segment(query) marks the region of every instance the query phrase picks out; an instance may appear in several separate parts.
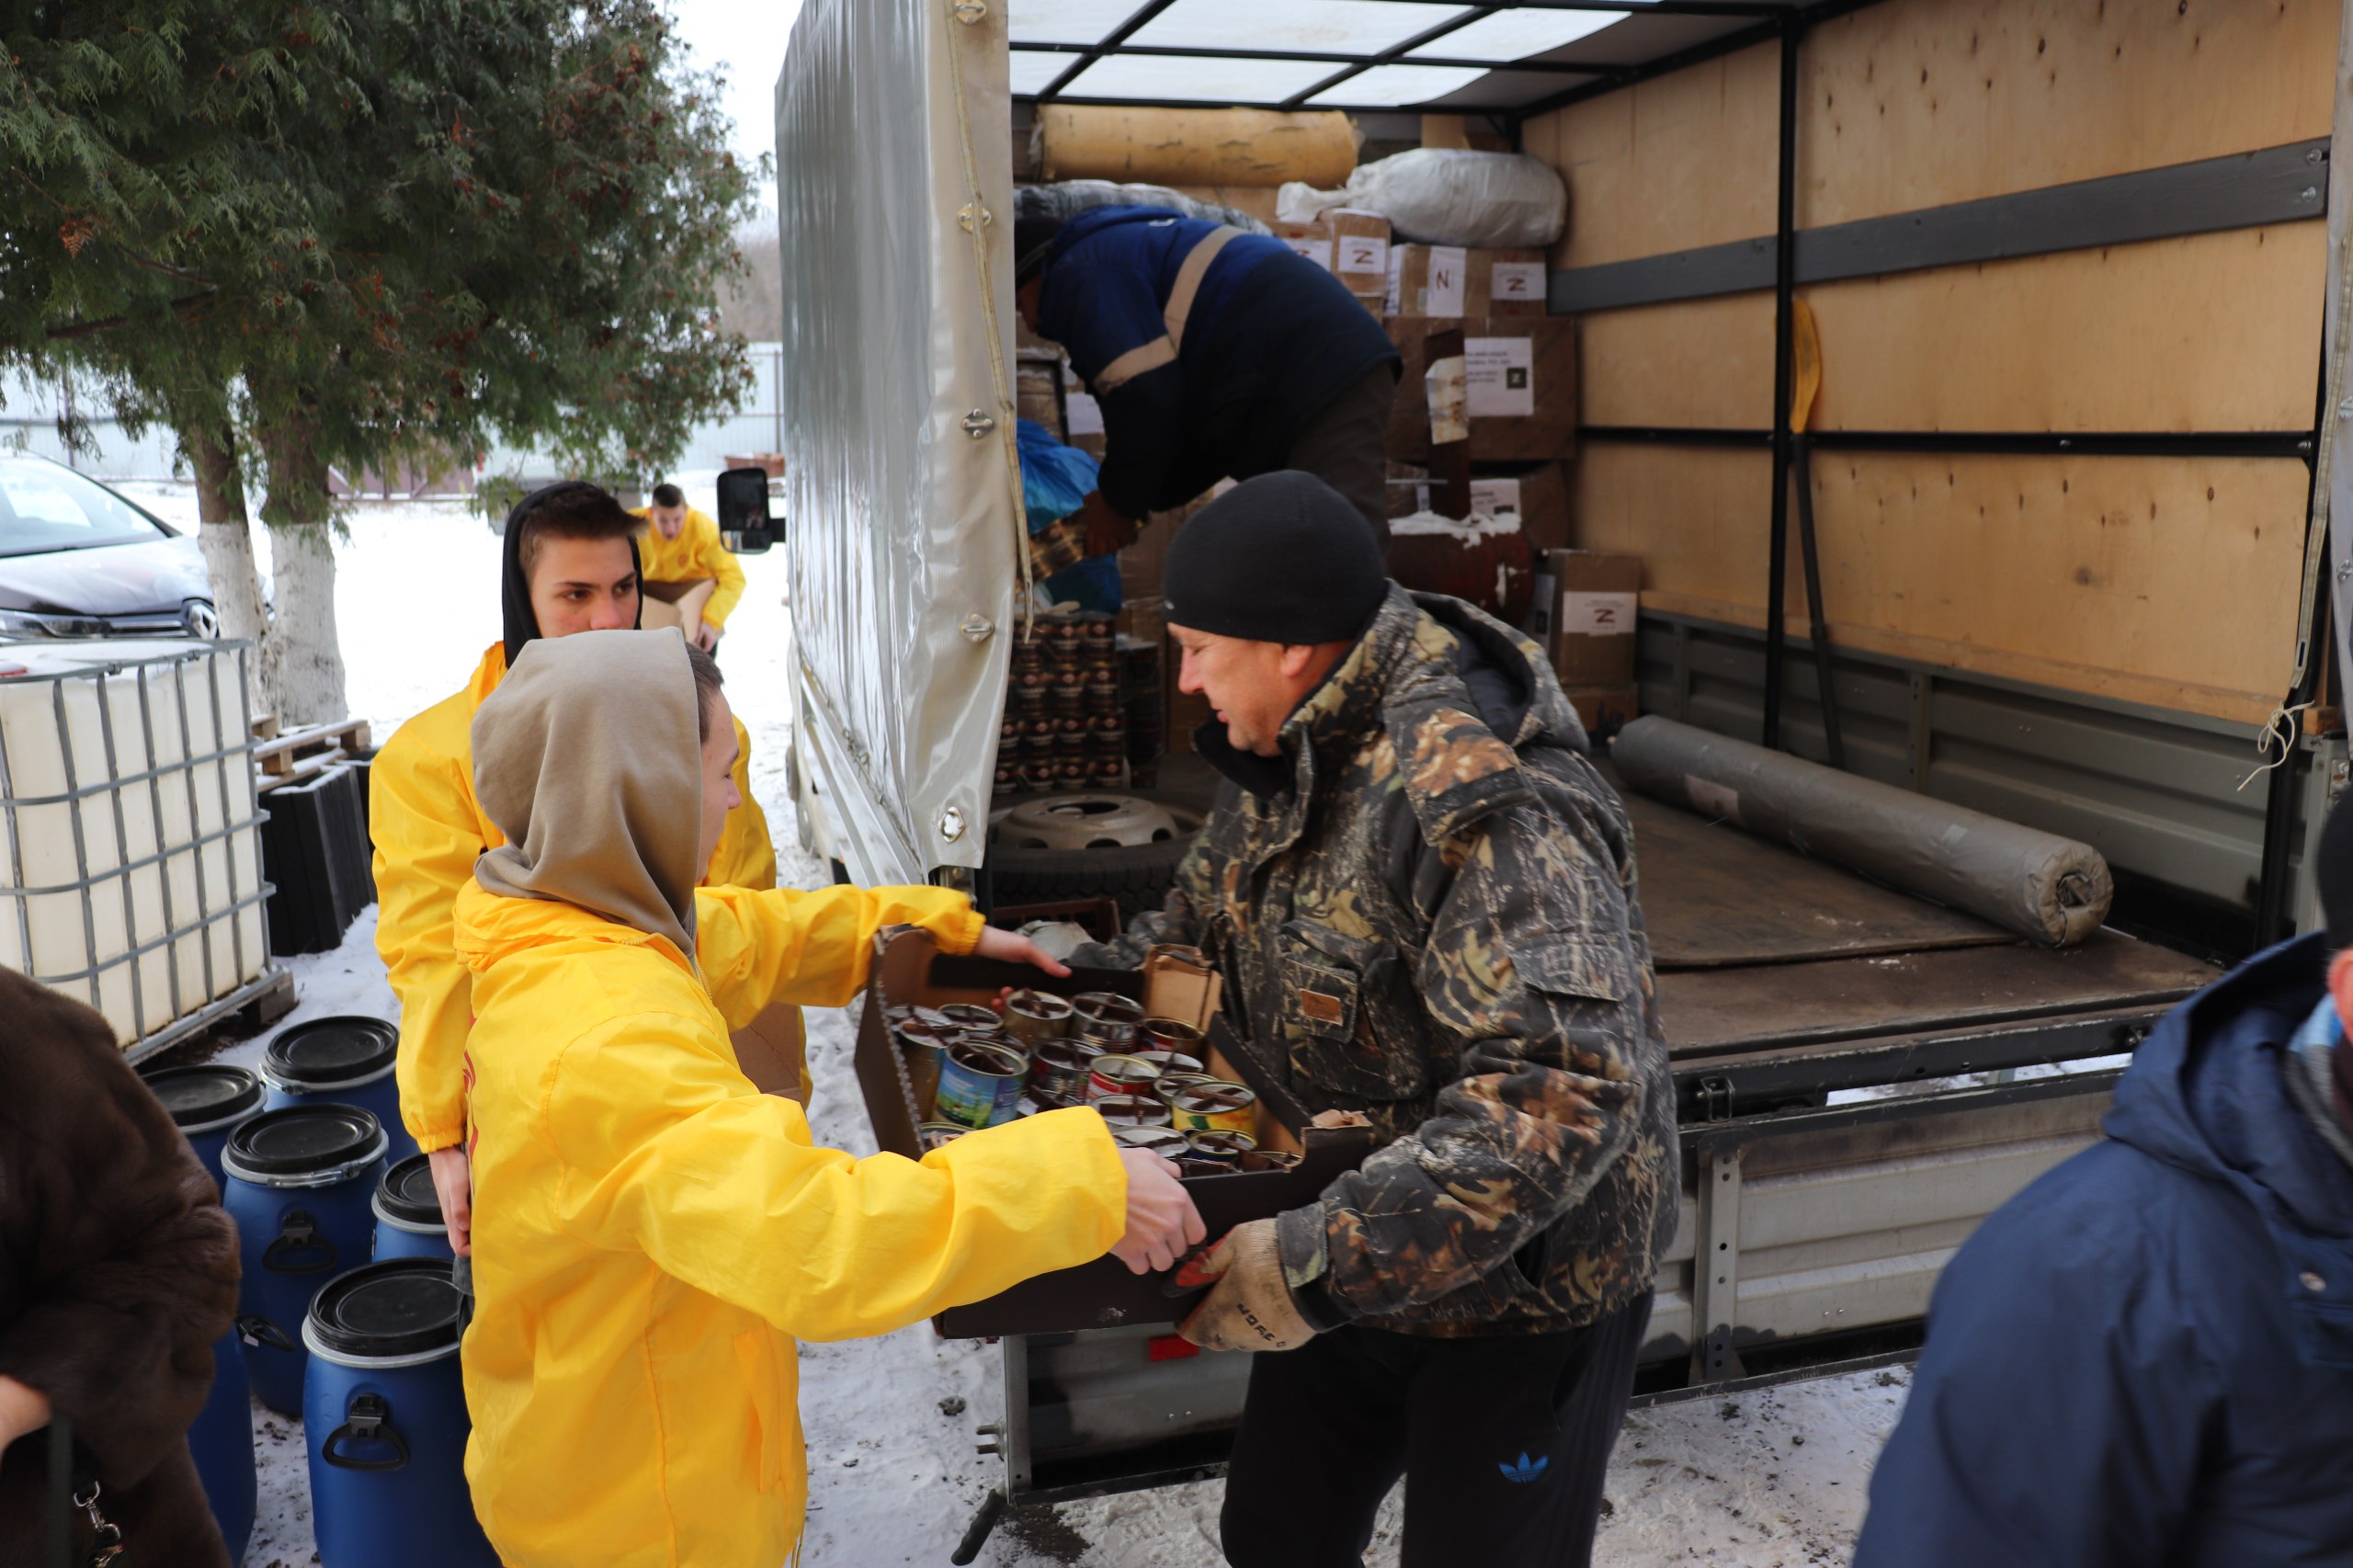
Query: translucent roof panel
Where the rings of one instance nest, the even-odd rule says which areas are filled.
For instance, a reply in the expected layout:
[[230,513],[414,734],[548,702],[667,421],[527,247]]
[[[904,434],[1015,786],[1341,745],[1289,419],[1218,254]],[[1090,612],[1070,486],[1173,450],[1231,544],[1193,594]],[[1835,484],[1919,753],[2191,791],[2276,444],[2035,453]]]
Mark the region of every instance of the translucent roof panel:
[[1112,32],[1138,9],[1142,0],[1011,0],[1008,19],[1009,39],[1020,42],[1097,42]]
[[1508,62],[1541,54],[1595,34],[1625,19],[1629,12],[1519,9],[1492,14],[1409,52],[1417,55]]
[[1367,69],[1308,100],[1314,105],[1400,106],[1422,103],[1452,93],[1488,74],[1477,67],[1437,67],[1392,64]]
[[1320,62],[1180,56],[1171,57],[1119,55],[1100,59],[1064,88],[1063,96],[1074,98],[1132,98],[1253,104],[1280,103],[1333,74],[1333,66]]
[[1457,5],[1401,3],[1396,0],[1178,0],[1138,32],[1131,41],[1155,46],[1328,52],[1358,55],[1381,52],[1467,12],[1471,7]]
[[1014,51],[1009,55],[1009,91],[1016,97],[1033,96],[1042,92],[1064,71],[1076,62],[1077,57],[1070,54]]

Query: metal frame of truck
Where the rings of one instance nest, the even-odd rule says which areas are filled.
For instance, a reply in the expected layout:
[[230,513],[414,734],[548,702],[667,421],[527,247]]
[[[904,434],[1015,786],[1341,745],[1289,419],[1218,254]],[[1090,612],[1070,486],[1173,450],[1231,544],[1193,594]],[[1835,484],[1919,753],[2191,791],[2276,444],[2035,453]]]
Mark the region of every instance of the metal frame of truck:
[[[2353,409],[2347,387],[2347,71],[2335,73],[2327,134],[1810,228],[1797,223],[1802,64],[1816,29],[1870,10],[1990,28],[2031,22],[2022,0],[1656,0],[1607,50],[1587,40],[1419,108],[1489,115],[1517,140],[1544,116],[1770,47],[1779,92],[1770,232],[1552,272],[1555,313],[1620,312],[1771,292],[1772,415],[1764,419],[1585,425],[1596,445],[1769,455],[1765,613],[1745,620],[1645,600],[1640,643],[1643,709],[1820,758],[1824,689],[1789,624],[1790,472],[1804,449],[1790,424],[1795,300],[1804,287],[2074,255],[2325,220],[2328,239],[2311,415],[2274,428],[1819,429],[1804,438],[1817,454],[2280,464],[2304,475],[2291,660],[2277,694],[2290,733],[2281,765],[2257,772],[2259,722],[1841,643],[1827,663],[1855,772],[2090,841],[2116,868],[2131,929],[2211,954],[2241,952],[2313,921],[2302,846],[2348,778],[2346,741],[2295,723],[2322,685],[2321,594],[2353,582],[2353,475],[2331,460]],[[968,881],[979,864],[1020,536],[1009,386],[1011,129],[1004,0],[809,0],[778,86],[794,602],[804,639],[789,676],[799,712],[798,790],[815,846],[861,879]],[[2092,1141],[2121,1056],[2180,994],[2160,987],[2113,1005],[2072,1004],[1991,1017],[1915,1017],[1890,1028],[1679,1058],[1688,1212],[1662,1290],[1643,1399],[1729,1390],[1908,1355],[1938,1267],[1979,1219],[2041,1170]],[[1164,1329],[1006,1340],[1006,1417],[984,1430],[1007,1473],[957,1561],[967,1561],[1006,1503],[1051,1502],[1214,1474],[1240,1395],[1241,1360],[1168,1359]],[[1120,55],[1267,58],[1270,51],[1158,48],[1136,38],[1173,0],[1152,0],[1092,44],[1017,46],[1071,57],[1036,100],[1089,102],[1069,90],[1094,62]],[[1312,55],[1332,72],[1278,108],[1326,95],[1508,2],[1379,51]],[[2301,18],[2352,40],[2337,0],[2290,0]],[[2340,689],[2353,593],[2333,592]],[[1605,9],[1598,0],[1520,0],[1550,9]]]

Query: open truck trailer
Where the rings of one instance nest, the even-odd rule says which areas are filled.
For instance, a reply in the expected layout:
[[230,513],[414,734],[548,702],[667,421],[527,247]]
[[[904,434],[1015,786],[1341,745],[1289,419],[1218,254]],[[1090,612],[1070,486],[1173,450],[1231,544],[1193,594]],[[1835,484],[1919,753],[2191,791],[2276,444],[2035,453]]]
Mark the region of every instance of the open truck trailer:
[[[1661,1277],[1641,1397],[1719,1391],[1909,1355],[1939,1267],[1984,1215],[2097,1133],[2120,1062],[2156,1018],[2232,958],[2317,922],[2304,850],[2348,775],[2340,702],[2353,512],[2334,452],[2353,412],[2345,379],[2348,8],[2342,0],[1657,0],[1609,9],[1573,0],[1456,6],[1372,0],[807,0],[777,85],[797,785],[813,846],[860,881],[980,883],[1025,537],[1015,438],[1012,209],[1019,151],[1040,102],[1346,110],[1369,144],[1415,146],[1430,114],[1543,160],[1567,183],[1571,217],[1547,264],[1549,312],[1575,320],[1578,404],[1568,543],[1642,557],[1638,674],[1642,710],[1823,761],[1834,707],[1849,772],[2088,843],[2108,858],[2119,890],[2109,926],[2078,948],[2047,950],[1659,801],[1631,797],[1683,1129],[1685,1213]],[[1241,1403],[1245,1358],[1174,1356],[1165,1323],[1004,1335],[1006,1412],[985,1430],[1007,1471],[961,1562],[1005,1501],[1048,1501],[1213,1473]],[[1822,381],[1802,432],[1790,419],[1801,309],[1818,324]],[[1812,514],[1828,656],[1810,638],[1801,544]],[[1532,56],[1514,21],[1567,14],[1586,30]]]

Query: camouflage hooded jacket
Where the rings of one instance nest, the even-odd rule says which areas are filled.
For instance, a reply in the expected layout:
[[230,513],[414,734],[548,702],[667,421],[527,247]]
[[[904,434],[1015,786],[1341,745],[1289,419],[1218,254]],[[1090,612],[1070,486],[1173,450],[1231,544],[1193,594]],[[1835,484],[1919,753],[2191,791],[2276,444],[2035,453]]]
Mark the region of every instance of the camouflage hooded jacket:
[[1107,956],[1134,965],[1154,943],[1197,944],[1226,978],[1229,1021],[1311,1110],[1358,1109],[1377,1126],[1377,1153],[1309,1207],[1281,1214],[1277,1229],[1287,1278],[1310,1317],[1430,1334],[1486,1335],[1562,1330],[1589,1324],[1648,1291],[1679,1212],[1675,1104],[1635,881],[1634,849],[1623,805],[1586,758],[1582,726],[1540,651],[1469,605],[1394,586],[1358,646],[1285,724],[1280,758],[1245,756],[1205,730],[1204,754],[1232,778],[1162,910],[1143,916]]

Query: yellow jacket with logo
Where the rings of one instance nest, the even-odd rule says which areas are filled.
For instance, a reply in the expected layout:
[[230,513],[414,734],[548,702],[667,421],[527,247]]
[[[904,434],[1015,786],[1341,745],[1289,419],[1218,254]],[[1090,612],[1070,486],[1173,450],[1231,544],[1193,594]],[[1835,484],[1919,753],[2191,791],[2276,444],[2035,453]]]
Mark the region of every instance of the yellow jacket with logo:
[[[711,578],[718,584],[702,617],[715,630],[720,630],[745,590],[746,581],[742,566],[724,544],[715,520],[698,508],[688,507],[677,540],[664,540],[657,527],[650,526],[638,540],[642,577],[652,582],[676,582]],[[631,515],[650,520],[650,506],[634,509]]]
[[[472,1089],[475,1315],[461,1351],[472,1431],[466,1464],[478,1517],[509,1568],[779,1568],[795,1548],[806,1504],[806,1464],[797,1414],[797,1338],[833,1340],[887,1332],[1106,1252],[1123,1228],[1126,1176],[1102,1119],[1082,1108],[965,1137],[915,1162],[815,1148],[799,1105],[758,1092],[736,1069],[721,1008],[671,943],[560,903],[495,897],[471,884],[457,899],[457,949],[473,976]],[[740,966],[803,1005],[840,1005],[862,981],[870,949],[842,934],[921,916],[937,930],[959,898],[932,889],[708,892],[697,894],[698,948],[755,956]],[[728,1012],[746,1017],[770,999],[759,983],[738,986]],[[969,951],[980,921],[967,913],[943,948]]]
[[[493,644],[463,689],[404,723],[378,755],[370,768],[370,827],[378,911],[377,946],[402,1008],[396,1071],[404,1123],[426,1152],[459,1143],[463,1131],[462,1072],[471,1003],[469,976],[451,949],[452,905],[460,886],[471,885],[475,858],[506,841],[474,800],[471,733],[474,713],[506,674],[504,645]],[[744,749],[733,776],[744,803],[730,813],[704,883],[763,889],[776,885],[776,860],[766,821],[750,790],[748,737],[739,720],[736,737]]]

